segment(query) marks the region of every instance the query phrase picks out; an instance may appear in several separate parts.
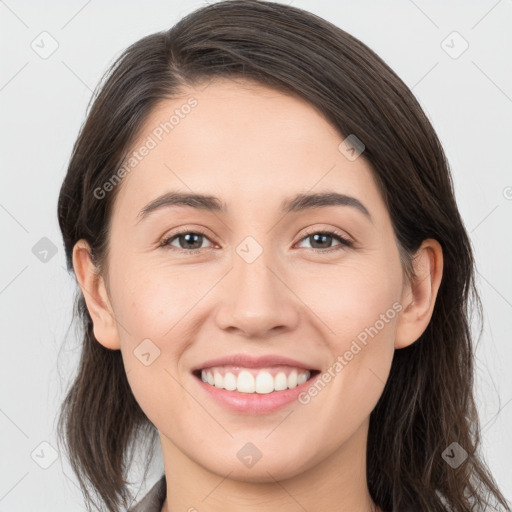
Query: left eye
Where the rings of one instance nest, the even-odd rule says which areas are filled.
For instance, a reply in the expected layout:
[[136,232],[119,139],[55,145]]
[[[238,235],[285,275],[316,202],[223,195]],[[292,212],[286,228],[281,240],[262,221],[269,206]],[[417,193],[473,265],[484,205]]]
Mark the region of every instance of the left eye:
[[[336,233],[331,231],[318,231],[316,232],[310,233],[300,240],[306,240],[308,239],[313,240],[313,244],[321,245],[327,243],[332,242],[332,240],[336,240],[340,242],[338,246],[347,247],[351,247],[353,242]],[[330,249],[333,247],[311,247],[314,249]]]
[[[202,245],[204,240],[210,240],[204,233],[198,232],[187,231],[175,234],[165,239],[161,242],[160,247],[169,247],[183,252],[194,253],[203,249]],[[318,231],[310,233],[303,237],[299,243],[308,239],[313,240],[313,244],[318,246],[311,248],[320,250],[333,248],[323,246],[323,245],[332,243],[333,239],[339,242],[338,247],[351,247],[353,242],[336,233],[329,231]],[[179,241],[179,248],[172,244],[175,240]]]

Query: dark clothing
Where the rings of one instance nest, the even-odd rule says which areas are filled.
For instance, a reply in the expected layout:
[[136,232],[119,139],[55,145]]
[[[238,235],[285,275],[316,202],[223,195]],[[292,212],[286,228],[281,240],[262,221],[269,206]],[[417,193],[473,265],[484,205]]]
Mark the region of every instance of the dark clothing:
[[165,473],[160,480],[156,482],[150,490],[134,507],[130,508],[128,512],[161,512],[162,507],[166,497],[166,484]]

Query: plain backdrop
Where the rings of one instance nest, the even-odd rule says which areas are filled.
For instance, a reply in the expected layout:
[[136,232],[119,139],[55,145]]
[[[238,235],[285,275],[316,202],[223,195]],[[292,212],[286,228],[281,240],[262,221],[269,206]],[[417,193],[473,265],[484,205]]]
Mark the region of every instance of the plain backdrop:
[[[85,508],[73,474],[64,455],[58,452],[55,438],[56,412],[75,369],[80,349],[74,329],[69,330],[75,281],[65,271],[65,258],[56,216],[57,196],[92,91],[109,64],[132,42],[151,33],[166,29],[204,2],[164,0],[126,1],[73,0],[65,2],[0,0],[0,33],[2,53],[0,75],[1,141],[0,223],[2,231],[0,278],[1,357],[0,418],[0,512],[53,511],[79,512]],[[381,56],[413,90],[441,139],[452,169],[458,203],[477,257],[478,281],[485,312],[483,334],[477,349],[476,387],[482,427],[482,452],[507,498],[512,499],[512,372],[512,170],[510,153],[512,142],[512,0],[452,1],[398,0],[383,2],[296,0],[287,2],[320,15],[363,41]],[[162,472],[159,449],[146,485],[135,484],[140,498]],[[133,478],[136,483],[140,477],[135,470]]]

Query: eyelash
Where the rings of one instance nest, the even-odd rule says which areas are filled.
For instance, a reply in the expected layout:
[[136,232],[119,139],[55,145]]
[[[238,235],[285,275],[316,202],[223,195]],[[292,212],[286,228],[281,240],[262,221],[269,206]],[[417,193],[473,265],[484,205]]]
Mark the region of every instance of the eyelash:
[[[315,234],[321,234],[330,236],[340,242],[341,245],[325,249],[319,249],[311,248],[311,250],[321,253],[328,253],[349,247],[353,247],[353,242],[340,234],[339,232],[326,230],[325,231],[319,230],[311,230],[304,235],[299,241],[300,242],[309,237]],[[197,254],[205,248],[193,249],[188,250],[169,245],[172,241],[181,235],[188,234],[199,234],[209,239],[208,235],[200,229],[190,230],[190,228],[174,233],[160,242],[159,247],[166,248],[191,255]]]

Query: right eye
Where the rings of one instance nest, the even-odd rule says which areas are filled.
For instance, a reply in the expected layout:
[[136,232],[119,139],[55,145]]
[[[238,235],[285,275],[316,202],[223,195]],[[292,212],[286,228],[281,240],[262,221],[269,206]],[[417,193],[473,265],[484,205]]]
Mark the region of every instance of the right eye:
[[[202,243],[205,239],[210,240],[203,231],[182,230],[182,231],[173,233],[162,240],[159,246],[160,247],[168,248],[172,250],[176,250],[183,253],[194,254],[202,250]],[[180,247],[176,247],[171,243],[176,240],[179,242]]]

